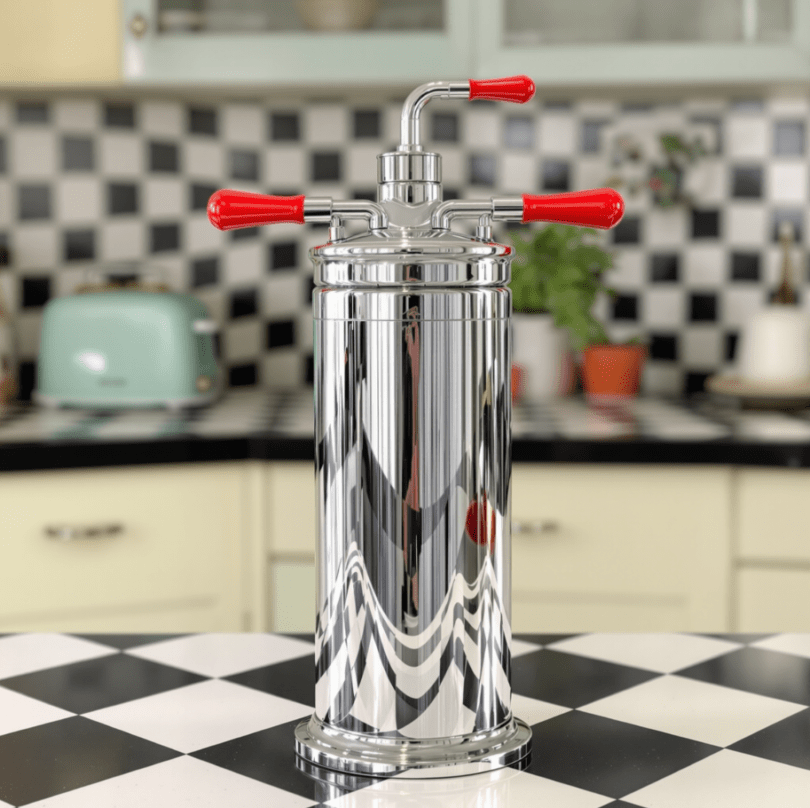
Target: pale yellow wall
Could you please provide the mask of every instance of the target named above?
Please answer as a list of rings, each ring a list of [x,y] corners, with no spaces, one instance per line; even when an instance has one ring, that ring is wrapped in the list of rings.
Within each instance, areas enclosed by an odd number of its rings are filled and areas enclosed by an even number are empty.
[[[52,84],[98,82],[115,82],[121,80],[120,57],[120,0],[0,0],[0,84]]]

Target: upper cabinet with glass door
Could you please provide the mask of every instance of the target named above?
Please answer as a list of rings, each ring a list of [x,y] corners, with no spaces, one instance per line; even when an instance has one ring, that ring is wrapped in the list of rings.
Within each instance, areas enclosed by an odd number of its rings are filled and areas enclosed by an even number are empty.
[[[806,81],[810,78],[810,0],[476,0],[476,72],[482,74],[529,73],[539,85],[652,84]]]
[[[472,76],[472,0],[123,0],[123,74],[128,83],[264,85],[376,85],[396,83],[411,84],[433,79]]]

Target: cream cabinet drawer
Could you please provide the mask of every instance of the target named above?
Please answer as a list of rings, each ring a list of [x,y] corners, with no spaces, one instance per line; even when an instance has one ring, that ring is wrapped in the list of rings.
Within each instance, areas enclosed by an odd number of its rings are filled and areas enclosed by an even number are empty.
[[[198,600],[154,608],[137,606],[120,609],[106,607],[86,612],[61,612],[20,617],[0,622],[0,627],[15,632],[127,633],[230,632],[240,632],[251,628],[245,621],[244,615],[222,608],[221,600],[214,598],[206,598]]]
[[[274,557],[282,555],[302,557],[314,557],[317,535],[315,473],[313,462],[279,462],[271,463],[268,469],[267,488],[268,549]]]
[[[519,632],[654,632],[679,631],[689,624],[689,602],[686,596],[674,596],[661,598],[628,596],[619,598],[596,594],[585,594],[573,597],[558,593],[552,593],[548,595],[520,592],[512,600],[512,632]]]
[[[269,630],[282,633],[311,632],[315,631],[316,599],[316,574],[314,562],[310,561],[278,558],[269,563]]]
[[[810,569],[739,569],[737,575],[737,621],[734,630],[744,632],[756,632],[785,631],[810,632]]]
[[[267,584],[268,630],[280,632],[314,632],[316,607],[316,585],[315,556],[317,532],[315,475],[313,462],[279,462],[268,465],[266,481],[268,572]]]
[[[661,626],[686,630],[721,630],[727,627],[730,556],[730,472],[726,469],[662,466],[518,465],[513,466],[512,509],[513,596],[521,630],[527,630],[524,616],[570,607],[572,615],[595,615],[608,606],[618,617],[646,604],[651,614],[659,613]],[[576,628],[597,628],[592,620],[583,619]],[[640,627],[637,620],[627,623],[626,630]]]
[[[738,491],[737,498],[739,534],[739,556],[744,559],[785,559],[810,560],[810,471],[795,469],[742,469],[737,472]]]
[[[0,474],[0,619],[20,621],[43,613],[80,616],[101,608],[109,610],[148,605],[154,608],[198,608],[238,614],[240,610],[240,578],[245,504],[241,470],[237,464],[182,465]],[[49,531],[62,532],[68,540],[48,536]]]

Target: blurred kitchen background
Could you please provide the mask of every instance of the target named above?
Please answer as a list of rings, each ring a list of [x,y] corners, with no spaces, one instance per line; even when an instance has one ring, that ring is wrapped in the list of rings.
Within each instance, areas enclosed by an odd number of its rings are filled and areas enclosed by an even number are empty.
[[[612,185],[624,193],[628,212],[619,226],[600,238],[615,262],[605,279],[617,295],[600,299],[596,311],[614,342],[637,337],[649,347],[638,400],[620,414],[589,410],[580,397],[516,408],[514,629],[743,630],[810,628],[810,548],[801,504],[810,488],[808,461],[810,421],[800,407],[746,413],[738,400],[713,405],[705,390],[707,378],[730,371],[742,331],[778,287],[787,255],[799,306],[808,315],[806,241],[810,228],[810,0],[145,0],[1,1],[0,8],[0,278],[19,392],[0,430],[0,599],[0,627],[121,630],[268,629],[309,631],[314,623],[314,497],[311,468],[312,274],[307,251],[325,239],[324,227],[286,225],[221,233],[207,222],[208,197],[221,186],[275,194],[375,199],[376,154],[396,148],[402,100],[413,87],[430,80],[529,74],[539,89],[528,105],[432,102],[422,117],[425,148],[442,153],[444,198],[561,192]],[[187,419],[155,413],[53,413],[26,404],[36,384],[43,307],[107,271],[127,275],[147,270],[202,302],[218,325],[217,350],[228,391],[220,403]],[[125,524],[120,537],[31,546],[47,526]],[[180,447],[188,437],[222,443],[216,451],[159,450],[161,439]],[[622,448],[635,440],[648,448],[636,455]],[[243,451],[225,440],[254,442]],[[578,455],[571,446],[600,444]],[[665,444],[657,457],[647,439]]]

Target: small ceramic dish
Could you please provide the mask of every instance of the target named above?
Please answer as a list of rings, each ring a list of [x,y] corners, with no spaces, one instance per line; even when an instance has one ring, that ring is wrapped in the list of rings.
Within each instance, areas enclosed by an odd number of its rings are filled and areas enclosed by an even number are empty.
[[[706,381],[706,389],[713,394],[737,398],[743,405],[755,408],[788,409],[799,409],[810,406],[810,378],[789,382],[764,382],[748,380],[736,374],[722,374],[709,377]]]

